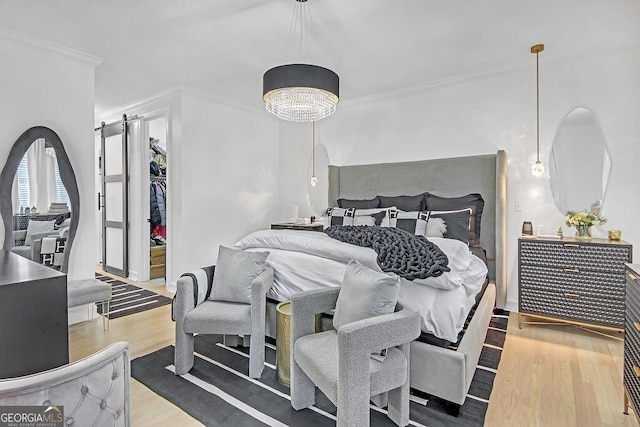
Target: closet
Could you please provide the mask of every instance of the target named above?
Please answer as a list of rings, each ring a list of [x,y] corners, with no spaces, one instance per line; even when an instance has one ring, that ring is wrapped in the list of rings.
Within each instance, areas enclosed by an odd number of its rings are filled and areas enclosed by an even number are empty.
[[[164,137],[166,133],[166,119],[162,117],[157,119],[149,121],[149,160],[150,186],[149,190],[150,200],[149,232],[150,236],[149,242],[150,246],[150,268],[149,280],[164,278],[166,274],[167,221],[167,164],[166,141]]]

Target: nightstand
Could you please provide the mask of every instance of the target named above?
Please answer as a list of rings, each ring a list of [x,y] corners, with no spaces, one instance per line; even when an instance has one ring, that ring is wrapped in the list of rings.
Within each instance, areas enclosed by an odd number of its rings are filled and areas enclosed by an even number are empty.
[[[311,231],[322,232],[324,226],[320,223],[307,224],[297,223],[278,223],[274,224],[271,224],[271,229],[274,230],[281,229],[298,230]]]
[[[555,324],[562,323],[589,329],[596,328],[618,333],[624,331],[625,311],[625,264],[632,261],[632,247],[628,242],[602,239],[580,240],[572,238],[554,239],[532,238],[520,238],[518,242],[519,264],[519,304],[518,323],[543,324]],[[537,321],[524,321],[529,316]]]

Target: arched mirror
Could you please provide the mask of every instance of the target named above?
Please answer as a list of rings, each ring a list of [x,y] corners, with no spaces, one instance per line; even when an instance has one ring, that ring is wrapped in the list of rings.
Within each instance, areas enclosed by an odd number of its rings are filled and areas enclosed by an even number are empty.
[[[13,146],[6,163],[0,175],[0,213],[3,219],[5,233],[4,248],[33,261],[67,272],[70,252],[77,228],[79,216],[79,193],[74,172],[62,142],[58,135],[49,128],[39,126],[30,128],[20,136]]]
[[[578,107],[567,114],[561,122],[553,141],[550,157],[550,181],[551,189],[556,206],[560,212],[564,214],[568,211],[589,211],[592,206],[600,209],[605,199],[611,167],[611,160],[608,148],[593,112],[583,107]]]

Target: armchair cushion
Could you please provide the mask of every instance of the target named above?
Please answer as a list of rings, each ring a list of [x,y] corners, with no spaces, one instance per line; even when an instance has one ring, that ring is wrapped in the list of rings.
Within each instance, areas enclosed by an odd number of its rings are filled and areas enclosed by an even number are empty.
[[[213,301],[208,300],[199,305],[185,315],[184,322],[184,332],[189,333],[197,333],[214,334],[224,332],[228,334],[251,334],[251,305],[240,303],[236,303]]]
[[[338,329],[343,325],[368,318],[385,314],[393,313],[396,306],[400,283],[400,279],[397,275],[377,272],[366,267],[355,261],[350,261],[345,272],[342,286],[337,300],[333,322],[334,327]]]
[[[304,336],[296,341],[294,354],[296,362],[316,385],[323,391],[332,402],[337,402],[337,387],[339,378],[348,377],[349,373],[339,373],[339,363],[340,351],[338,343],[338,333],[334,330]],[[367,357],[369,365],[371,395],[400,386],[405,382],[407,369],[406,358],[400,349],[393,347],[388,349],[385,359],[381,361]],[[360,359],[348,359],[347,363],[368,363]],[[349,357],[346,353],[342,357]]]
[[[231,249],[220,245],[219,251],[219,255],[213,280],[213,287],[210,299],[216,301],[238,302],[247,304],[251,304],[251,295],[252,281],[265,270],[265,262],[270,252],[249,252]]]

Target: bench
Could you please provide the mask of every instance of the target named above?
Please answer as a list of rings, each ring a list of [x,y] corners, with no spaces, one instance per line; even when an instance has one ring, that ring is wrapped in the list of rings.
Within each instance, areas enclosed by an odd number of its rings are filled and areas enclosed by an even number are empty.
[[[92,303],[101,303],[102,308],[103,326],[105,331],[109,329],[109,302],[112,296],[112,286],[97,279],[83,279],[85,280],[69,281],[67,284],[67,303],[69,308]]]

